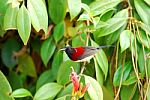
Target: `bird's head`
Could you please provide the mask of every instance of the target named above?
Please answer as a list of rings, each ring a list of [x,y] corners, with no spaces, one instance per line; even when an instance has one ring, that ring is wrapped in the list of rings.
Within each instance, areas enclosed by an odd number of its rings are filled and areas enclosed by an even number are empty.
[[[71,46],[67,46],[59,50],[61,51],[65,51],[66,53],[70,53],[70,54],[74,52],[74,50]]]

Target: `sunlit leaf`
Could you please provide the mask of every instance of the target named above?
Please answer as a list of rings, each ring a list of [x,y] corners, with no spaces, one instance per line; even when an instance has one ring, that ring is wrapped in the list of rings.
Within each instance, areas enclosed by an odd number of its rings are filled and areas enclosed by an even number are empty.
[[[96,80],[89,76],[84,75],[85,79],[85,83],[88,84],[86,83],[90,83],[90,85],[87,91],[88,91],[89,97],[90,95],[91,100],[103,100],[103,94],[102,89],[100,85]]]
[[[86,13],[81,15],[80,16],[78,20],[79,21],[90,20],[90,18],[89,14]]]
[[[148,100],[150,100],[150,95],[149,97],[150,93],[150,87],[148,87],[147,99]]]
[[[104,12],[109,9],[111,9],[117,5],[118,4],[120,4],[118,3],[122,1],[118,0],[113,0],[109,1],[103,0],[98,0],[100,1],[96,1],[90,4],[90,8],[92,13],[93,11],[93,16],[99,15],[100,14]]]
[[[67,100],[66,97],[67,99],[67,95],[56,99],[54,100]]]
[[[66,13],[67,5],[67,0],[48,0],[48,6],[49,14],[52,20],[55,24],[57,24],[63,21],[65,17]]]
[[[17,98],[23,97],[32,96],[32,95],[27,89],[21,88],[20,89],[14,90],[11,95],[12,97]]]
[[[1,3],[0,10],[0,35],[1,37],[6,33],[4,29],[4,18],[6,10],[7,9],[9,5],[5,3],[7,3],[7,0],[0,0],[0,5]]]
[[[32,77],[36,77],[36,71],[34,63],[30,55],[26,54],[23,55],[18,58],[18,68],[23,74],[28,75]]]
[[[143,22],[147,24],[148,25],[150,25],[150,17],[149,19],[150,9],[149,11],[150,7],[146,4],[145,4],[144,0],[134,0],[134,2],[136,10],[138,13]]]
[[[20,3],[19,0],[8,0],[7,2],[9,5],[10,3],[13,8],[18,7],[19,7]]]
[[[53,41],[52,37],[49,37],[48,39],[44,41],[41,47],[41,55],[42,61],[43,61],[45,66],[47,66],[48,61],[49,61],[53,54],[56,47],[56,46]]]
[[[102,49],[95,55],[95,56],[98,64],[103,72],[105,76],[105,80],[107,78],[108,70],[108,62],[107,57]],[[91,42],[92,46],[99,47],[92,39]]]
[[[124,30],[120,35],[120,40],[121,52],[122,52],[131,46],[130,45],[131,36],[133,36],[133,33],[129,30]]]
[[[119,29],[111,34],[110,34],[105,37],[106,43],[108,45],[115,43],[119,38],[120,34],[121,33],[125,30],[126,26],[125,24],[124,26],[123,26]]]
[[[123,26],[126,25],[128,16],[128,11],[129,10],[125,9],[121,11],[116,14],[115,14],[113,18],[109,19],[106,21],[107,25],[107,26],[97,29],[93,34],[97,35],[99,37],[105,36],[114,32]]]
[[[83,3],[82,2],[81,6],[89,15],[90,13],[90,9],[88,5]]]
[[[36,0],[36,3],[35,0],[28,0],[27,2],[27,6],[31,19],[32,24],[36,31],[39,32],[42,28],[46,34],[47,33],[48,23],[48,16],[46,6],[43,1],[44,0]]]
[[[68,0],[68,5],[69,11],[71,18],[72,21],[80,12],[81,10],[81,3],[82,5],[81,0]]]
[[[150,35],[150,27],[146,24],[141,22],[137,24],[140,26],[138,27],[141,27],[144,31]]]
[[[39,88],[34,97],[34,100],[40,100],[51,99],[52,100],[60,90],[61,90],[62,86],[56,83],[48,83],[44,85],[40,88]]]
[[[104,76],[95,58],[94,59],[95,68],[96,74],[96,78],[100,85],[102,86],[103,85],[104,77]]]
[[[1,79],[0,86],[0,91],[8,95],[10,95],[8,94],[12,92],[12,91],[11,87],[7,79],[4,74],[0,71],[0,81]]]
[[[19,6],[18,6],[14,8],[12,8],[12,4],[11,6],[10,4],[6,11],[4,18],[4,28],[5,30],[16,29],[16,25],[17,27],[16,23],[17,15],[19,8]]]
[[[122,81],[122,85],[127,85],[127,86],[137,82],[138,81],[136,76],[134,75],[132,76],[131,76],[126,80],[123,82]]]
[[[149,68],[150,64],[150,59],[147,59],[146,64],[147,62],[147,70],[148,76],[150,79],[150,66]]]
[[[27,45],[28,40],[30,35],[31,29],[31,22],[30,17],[28,13],[28,11],[24,5],[24,3],[19,10],[18,12],[17,19],[17,28],[20,36],[25,46],[26,45]]]
[[[145,32],[142,30],[138,32],[140,33],[138,34],[139,33],[136,34],[137,38],[138,41],[143,45],[148,48],[150,48],[150,37],[149,36],[147,37]]]
[[[150,7],[150,1],[148,0],[143,0],[149,5]]]

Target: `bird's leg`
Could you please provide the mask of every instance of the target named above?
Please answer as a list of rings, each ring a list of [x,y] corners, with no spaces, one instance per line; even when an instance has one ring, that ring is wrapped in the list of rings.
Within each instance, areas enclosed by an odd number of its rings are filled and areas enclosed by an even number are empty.
[[[86,61],[85,61],[82,66],[81,69],[80,75],[82,75],[84,71],[86,63]]]

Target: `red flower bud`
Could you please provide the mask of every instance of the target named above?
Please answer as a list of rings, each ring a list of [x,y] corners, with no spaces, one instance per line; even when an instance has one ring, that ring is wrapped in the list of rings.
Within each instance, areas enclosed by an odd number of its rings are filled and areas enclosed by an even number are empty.
[[[74,88],[74,93],[78,91],[80,85],[78,79],[78,74],[77,76],[76,72],[73,71],[71,74],[71,80],[73,84]]]

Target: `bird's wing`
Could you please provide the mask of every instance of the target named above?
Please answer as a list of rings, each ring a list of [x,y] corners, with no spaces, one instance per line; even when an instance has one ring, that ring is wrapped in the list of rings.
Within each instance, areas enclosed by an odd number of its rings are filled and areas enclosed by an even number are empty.
[[[77,60],[81,60],[90,56],[92,56],[100,50],[95,47],[93,47],[87,46],[89,47],[84,47],[84,51],[85,50],[83,54],[77,58],[79,59]]]

